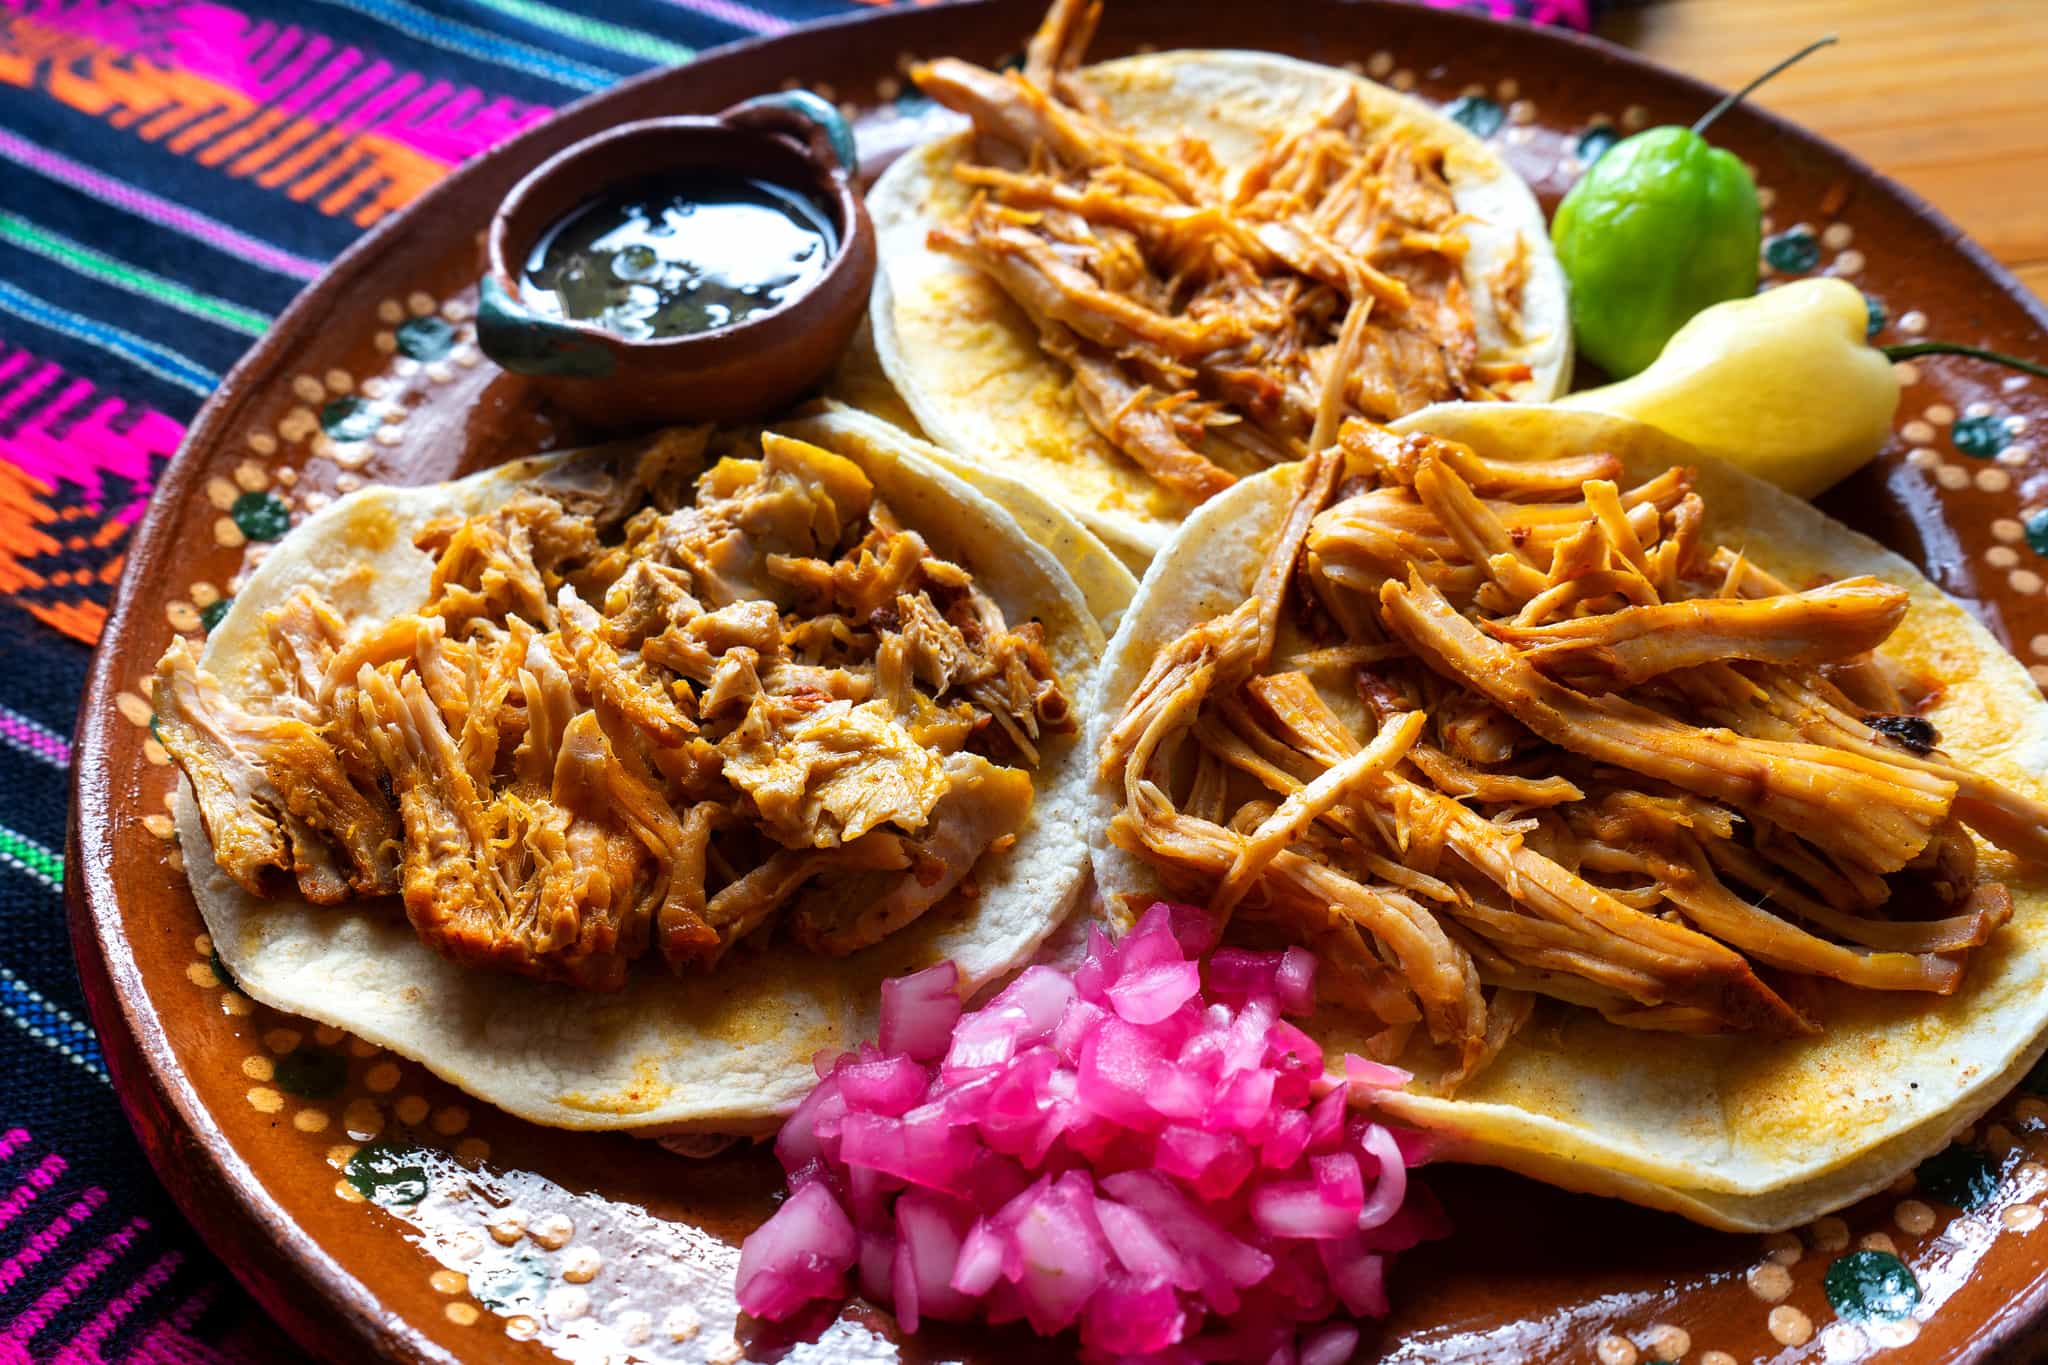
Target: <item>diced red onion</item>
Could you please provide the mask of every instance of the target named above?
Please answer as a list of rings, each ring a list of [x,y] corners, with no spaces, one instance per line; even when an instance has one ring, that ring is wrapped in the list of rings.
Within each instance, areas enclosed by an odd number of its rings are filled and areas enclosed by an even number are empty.
[[[950,963],[884,985],[881,1044],[818,1054],[821,1083],[792,1113],[776,1143],[792,1194],[741,1252],[742,1308],[760,1318],[786,1318],[811,1300],[844,1296],[850,1272],[867,1297],[892,1306],[907,1331],[927,1319],[1025,1321],[1044,1334],[1077,1328],[1086,1358],[1336,1364],[1357,1347],[1355,1326],[1312,1327],[1332,1312],[1383,1314],[1385,1258],[1443,1230],[1442,1213],[1405,1171],[1429,1154],[1427,1138],[1373,1122],[1346,1103],[1408,1080],[1398,1069],[1347,1056],[1343,1081],[1327,1078],[1322,1048],[1285,1018],[1313,1008],[1315,959],[1305,952],[1214,951],[1215,918],[1191,907],[1155,904],[1119,943],[1091,925],[1086,957],[1072,973],[1034,965],[979,1010],[963,1015]]]
[[[775,1145],[776,1155],[786,1170],[792,1171],[821,1156],[825,1144],[816,1130],[821,1118],[831,1118],[834,1130],[847,1109],[835,1080],[827,1079],[809,1093],[783,1125]]]
[[[844,1298],[847,1270],[855,1263],[859,1249],[856,1231],[824,1182],[811,1182],[798,1189],[743,1245],[737,1274],[736,1293],[741,1309],[757,1317],[777,1319],[789,1316],[811,1300]]]
[[[895,1203],[896,1242],[892,1268],[895,1313],[906,1331],[914,1332],[922,1315],[949,1320],[969,1316],[972,1297],[954,1290],[950,1282],[957,1264],[968,1225],[965,1215],[947,1202],[917,1191],[908,1191]]]
[[[1004,1241],[985,1218],[976,1222],[963,1242],[948,1285],[956,1292],[969,1297],[977,1297],[989,1293],[1003,1273]]]
[[[904,1114],[919,1103],[924,1096],[928,1078],[924,1068],[908,1054],[878,1059],[851,1061],[839,1067],[834,1077],[849,1108],[894,1116]]]
[[[1117,1017],[1104,1020],[1095,1032],[1083,1043],[1079,1067],[1077,1099],[1095,1114],[1133,1128],[1153,1127],[1157,1119],[1147,1100],[1147,1088],[1154,1069],[1164,1061],[1158,1039],[1146,1031]]]
[[[1142,1280],[1157,1279],[1184,1289],[1195,1289],[1199,1283],[1184,1260],[1165,1242],[1149,1220],[1134,1210],[1113,1200],[1098,1197],[1096,1204],[1097,1218],[1112,1252],[1126,1271]]]
[[[1340,1236],[1357,1228],[1356,1211],[1332,1205],[1314,1182],[1276,1182],[1261,1185],[1251,1196],[1249,1207],[1253,1225],[1270,1237],[1292,1240],[1318,1240]]]
[[[1384,1257],[1368,1251],[1361,1236],[1354,1233],[1346,1237],[1324,1241],[1318,1244],[1318,1251],[1332,1287],[1347,1310],[1359,1317],[1383,1316],[1387,1309],[1384,1285]]]
[[[1407,1169],[1393,1135],[1383,1126],[1375,1123],[1366,1125],[1360,1146],[1375,1163],[1375,1181],[1371,1196],[1362,1207],[1356,1224],[1362,1229],[1376,1228],[1388,1221],[1404,1202],[1407,1188]]]
[[[1412,1079],[1412,1074],[1401,1069],[1365,1059],[1354,1054],[1347,1054],[1345,1060],[1346,1079],[1353,1085],[1370,1088],[1404,1088]]]
[[[1249,1143],[1234,1133],[1205,1131],[1175,1123],[1160,1131],[1155,1158],[1157,1168],[1181,1179],[1196,1195],[1207,1200],[1221,1200],[1233,1195],[1253,1169],[1256,1161]]]
[[[1301,1345],[1297,1357],[1298,1365],[1343,1365],[1352,1360],[1360,1339],[1360,1331],[1350,1324],[1338,1323],[1324,1328],[1305,1339]]]
[[[959,973],[957,965],[949,960],[912,974],[884,981],[881,990],[879,1045],[884,1053],[905,1055],[921,1063],[943,1057],[963,1008],[959,996]]]
[[[1156,1024],[1166,1019],[1201,991],[1197,964],[1189,962],[1159,964],[1123,975],[1106,993],[1117,1014],[1127,1022],[1142,1025]]]
[[[1358,1161],[1348,1153],[1341,1152],[1315,1156],[1309,1160],[1319,1198],[1334,1209],[1349,1213],[1354,1226],[1358,1224],[1359,1213],[1364,1208],[1364,1189]]]
[[[1186,1314],[1171,1284],[1113,1275],[1089,1301],[1082,1324],[1082,1336],[1093,1351],[1123,1359],[1148,1357],[1168,1350],[1181,1341],[1186,1329]]]
[[[899,1249],[897,1241],[883,1234],[871,1234],[861,1238],[857,1266],[856,1280],[860,1293],[879,1302],[888,1302],[895,1288],[894,1262]]]
[[[1316,960],[1307,950],[1298,946],[1291,946],[1283,952],[1275,977],[1275,992],[1282,1013],[1301,1015],[1309,1014],[1314,1009]]]

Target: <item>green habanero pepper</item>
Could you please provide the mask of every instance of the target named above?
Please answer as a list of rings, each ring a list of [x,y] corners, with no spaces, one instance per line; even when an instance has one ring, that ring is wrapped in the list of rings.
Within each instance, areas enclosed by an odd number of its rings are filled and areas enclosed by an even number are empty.
[[[1666,125],[1641,132],[1614,144],[1565,195],[1552,222],[1552,239],[1571,286],[1571,317],[1578,349],[1618,380],[1647,369],[1676,331],[1703,308],[1756,292],[1762,218],[1753,179],[1739,157],[1710,145],[1701,134],[1719,115],[1777,72],[1834,39],[1828,37],[1799,52],[1725,99],[1691,128]]]
[[[1705,307],[1753,293],[1759,276],[1760,213],[1754,184],[1742,161],[1685,127],[1652,128],[1618,143],[1605,154],[1564,198],[1553,221],[1553,241],[1571,284],[1571,317],[1580,350],[1617,379],[1647,369],[1680,326]]]

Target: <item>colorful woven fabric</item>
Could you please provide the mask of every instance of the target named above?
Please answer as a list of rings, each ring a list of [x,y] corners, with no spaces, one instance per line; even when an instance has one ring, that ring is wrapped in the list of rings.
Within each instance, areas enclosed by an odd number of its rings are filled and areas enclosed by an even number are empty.
[[[60,901],[69,735],[92,643],[97,639],[131,528],[199,404],[293,295],[361,231],[401,208],[458,162],[546,117],[553,107],[653,65],[686,62],[698,49],[859,7],[850,0],[608,0],[582,8],[556,0],[0,0],[0,658],[0,1091],[0,1362],[176,1362],[180,1365],[300,1358],[204,1249],[155,1184],[122,1116],[81,1003]],[[1595,0],[1463,0],[1482,12],[1587,27]]]

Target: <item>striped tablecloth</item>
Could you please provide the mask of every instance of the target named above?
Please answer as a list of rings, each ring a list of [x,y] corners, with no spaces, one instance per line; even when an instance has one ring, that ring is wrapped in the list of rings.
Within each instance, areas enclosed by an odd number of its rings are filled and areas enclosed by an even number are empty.
[[[78,992],[60,901],[69,735],[80,690],[132,526],[196,408],[293,295],[360,232],[401,208],[456,163],[546,116],[558,105],[653,65],[687,62],[701,48],[856,8],[849,0],[606,0],[583,11],[556,0],[0,0],[0,1362],[220,1362],[298,1358],[165,1200],[122,1118]],[[1591,0],[1467,0],[1472,8],[1585,26]]]

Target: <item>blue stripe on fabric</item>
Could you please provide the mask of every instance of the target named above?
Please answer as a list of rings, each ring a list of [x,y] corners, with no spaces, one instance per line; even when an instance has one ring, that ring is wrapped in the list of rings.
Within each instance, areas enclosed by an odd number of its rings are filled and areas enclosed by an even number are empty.
[[[617,81],[623,74],[557,56],[535,47],[430,13],[404,0],[315,0],[320,4],[369,17],[418,41],[471,58],[486,61],[573,89],[586,92],[601,89]]]
[[[120,328],[74,314],[6,282],[0,280],[0,310],[31,323],[91,345],[123,359],[150,374],[203,397],[211,395],[221,378],[178,352]]]
[[[254,254],[243,261],[245,270],[277,270],[299,284],[318,276],[322,263],[352,243],[361,229],[323,214],[311,203],[302,203],[171,151],[168,147],[111,127],[104,119],[55,102],[39,90],[0,85],[0,128],[14,140],[51,150],[101,182],[92,189],[73,188],[120,212],[120,218],[176,240],[199,240],[236,250],[226,239],[238,236],[284,258],[273,264]],[[201,221],[194,238],[165,216],[167,211]],[[40,194],[41,172],[36,181],[24,181],[30,195]],[[11,156],[1,164],[12,170],[18,164]],[[101,241],[88,231],[83,240]]]
[[[47,227],[129,261],[148,261],[156,272],[242,306],[275,315],[283,311],[305,281],[257,267],[230,249],[187,236],[173,228],[125,211],[63,183],[37,183],[30,197],[41,222]]]
[[[105,1083],[110,1079],[99,1043],[90,1027],[34,990],[11,970],[0,966],[0,1014],[45,1045]]]

